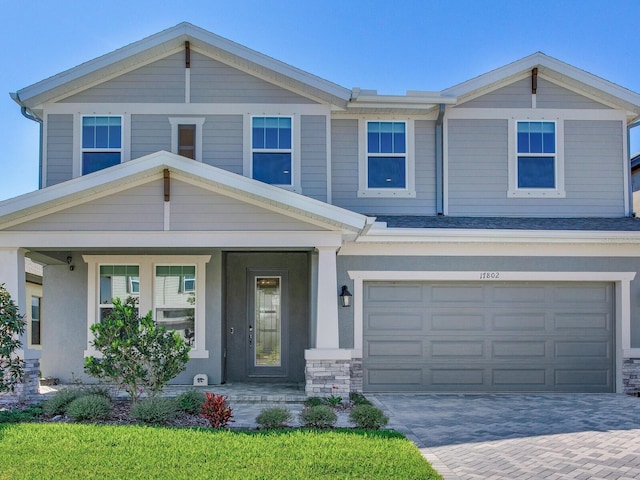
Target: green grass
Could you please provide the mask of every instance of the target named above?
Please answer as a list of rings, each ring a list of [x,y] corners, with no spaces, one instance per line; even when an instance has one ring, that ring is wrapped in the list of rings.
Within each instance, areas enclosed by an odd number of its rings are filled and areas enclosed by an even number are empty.
[[[373,432],[342,430],[322,432],[301,430],[257,432],[223,431],[200,429],[177,429],[137,426],[98,426],[94,425],[21,423],[0,425],[0,479],[13,480],[38,478],[57,479],[240,479],[244,480],[259,479],[442,479],[423,459],[415,446],[401,435],[389,431]]]

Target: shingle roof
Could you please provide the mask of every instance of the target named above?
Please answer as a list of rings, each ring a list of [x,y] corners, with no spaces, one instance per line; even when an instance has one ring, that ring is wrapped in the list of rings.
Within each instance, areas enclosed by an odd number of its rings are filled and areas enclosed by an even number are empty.
[[[601,218],[597,217],[581,218],[535,218],[491,217],[463,217],[441,216],[392,216],[382,215],[376,217],[376,222],[385,222],[388,228],[465,229],[545,230],[602,231],[640,231],[640,219],[628,217],[614,218]]]

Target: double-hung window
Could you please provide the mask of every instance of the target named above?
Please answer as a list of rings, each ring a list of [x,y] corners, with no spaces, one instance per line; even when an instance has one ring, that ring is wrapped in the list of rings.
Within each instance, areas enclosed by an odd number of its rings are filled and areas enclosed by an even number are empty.
[[[515,133],[514,137],[515,149],[512,161],[512,172],[510,172],[510,195],[517,196],[543,197],[548,196],[564,196],[564,177],[560,137],[561,122],[528,120],[515,122]]]
[[[159,325],[163,325],[168,329],[177,331],[185,340],[190,347],[194,347],[195,343],[196,288],[196,265],[159,265],[155,267],[154,292],[155,319]]]
[[[293,186],[293,133],[291,117],[263,116],[259,117],[252,117],[251,140],[251,147],[252,177],[257,180],[274,185],[285,186]]]
[[[85,175],[121,163],[122,159],[122,116],[82,116],[82,138],[81,142],[82,174]]]
[[[360,175],[359,196],[415,196],[414,169],[412,146],[412,123],[408,121],[367,121],[360,122]]]
[[[118,299],[124,304],[128,298],[138,299],[139,295],[139,283],[140,281],[138,265],[101,265],[99,271],[99,319],[102,320],[112,312],[113,308],[113,299]]]

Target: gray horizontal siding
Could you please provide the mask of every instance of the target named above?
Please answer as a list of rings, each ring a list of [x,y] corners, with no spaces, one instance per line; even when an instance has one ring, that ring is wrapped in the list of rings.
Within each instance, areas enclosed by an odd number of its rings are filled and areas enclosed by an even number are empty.
[[[326,116],[320,115],[306,115],[301,117],[301,171],[302,193],[307,196],[323,201],[327,201],[327,150],[326,127]]]
[[[459,105],[462,108],[531,108],[532,102],[531,79],[528,77]],[[575,109],[605,109],[609,107],[592,100],[546,80],[539,78],[536,93],[536,108]]]
[[[163,181],[156,181],[148,184],[127,190],[113,195],[98,199],[12,227],[11,230],[40,231],[162,231],[164,223],[163,211]]]
[[[492,216],[497,215],[555,217],[570,216],[619,216],[624,214],[622,161],[622,123],[612,121],[565,121],[565,182],[566,198],[508,198],[508,120],[449,120],[449,171],[448,175],[449,195],[449,214],[460,216]]]
[[[332,120],[332,188],[333,204],[364,214],[413,215],[426,215],[435,214],[435,121],[415,121],[415,170],[416,198],[358,198],[358,120]]]
[[[178,181],[173,181],[171,188],[171,230],[180,231],[295,231],[321,230],[320,228],[261,208]]]
[[[203,162],[232,172],[238,174],[242,175],[243,171],[243,115],[216,115],[214,116],[207,116],[203,128]]]
[[[50,186],[71,179],[73,174],[73,115],[69,114],[49,114],[47,117],[47,137],[46,141],[47,149],[45,186]]]
[[[65,99],[61,102],[96,103],[150,102],[169,103],[182,103],[185,99],[185,76],[184,53],[180,52],[107,81]]]
[[[276,103],[293,104],[316,103],[306,98],[241,71],[201,54],[192,52],[191,59],[191,103]]]
[[[131,115],[131,159],[137,158],[162,150],[171,151],[171,127],[167,115]]]

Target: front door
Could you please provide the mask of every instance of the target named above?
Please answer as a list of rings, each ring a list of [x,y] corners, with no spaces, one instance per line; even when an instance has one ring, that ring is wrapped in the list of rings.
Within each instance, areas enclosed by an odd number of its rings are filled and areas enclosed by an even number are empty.
[[[232,382],[300,382],[304,380],[304,350],[308,344],[308,254],[303,252],[288,253],[226,253],[226,300],[225,304],[226,330],[226,380]]]

